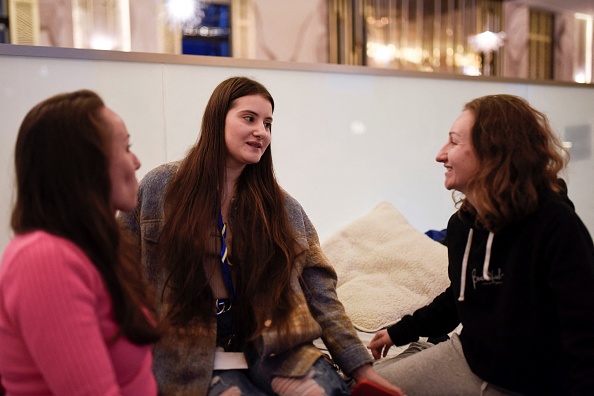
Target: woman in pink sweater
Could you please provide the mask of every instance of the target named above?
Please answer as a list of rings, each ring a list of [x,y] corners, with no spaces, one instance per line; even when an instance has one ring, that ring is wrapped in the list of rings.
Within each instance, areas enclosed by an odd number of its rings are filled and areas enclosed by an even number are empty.
[[[129,210],[135,207],[138,184],[134,173],[140,166],[138,159],[130,150],[129,135],[121,118],[106,106],[98,95],[86,89],[52,97],[36,105],[26,116],[20,128],[15,149],[15,162],[17,193],[11,223],[15,236],[4,253],[0,267],[0,376],[7,395],[156,395],[157,389],[151,369],[152,361],[151,346],[159,337],[149,305],[139,266],[134,260],[131,248],[115,220],[116,210]]]

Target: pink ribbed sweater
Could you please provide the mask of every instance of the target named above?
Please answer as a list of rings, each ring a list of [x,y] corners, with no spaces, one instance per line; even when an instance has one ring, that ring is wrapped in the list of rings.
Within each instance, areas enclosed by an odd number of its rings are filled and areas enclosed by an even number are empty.
[[[111,299],[99,273],[82,250],[69,241],[40,231],[15,237],[6,248],[0,267],[0,377],[8,395],[157,395],[156,383],[151,370],[152,359],[151,346],[137,346],[121,336],[114,344],[108,342],[119,329],[114,320]]]

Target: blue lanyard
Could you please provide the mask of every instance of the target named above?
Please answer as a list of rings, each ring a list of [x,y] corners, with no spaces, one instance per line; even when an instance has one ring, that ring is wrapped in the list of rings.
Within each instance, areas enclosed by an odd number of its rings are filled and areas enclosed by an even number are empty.
[[[228,259],[228,250],[226,244],[226,233],[227,225],[223,222],[222,218],[222,214],[219,213],[218,223],[221,234],[221,249],[220,253],[221,263],[221,268],[223,279],[231,300],[234,301],[234,292],[232,279],[231,274],[231,265]]]

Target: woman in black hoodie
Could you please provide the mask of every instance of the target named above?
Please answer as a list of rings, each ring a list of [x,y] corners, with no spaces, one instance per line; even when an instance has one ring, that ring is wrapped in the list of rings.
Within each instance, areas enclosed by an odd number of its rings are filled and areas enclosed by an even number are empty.
[[[433,346],[405,359],[380,362],[376,367],[379,373],[405,390],[408,395],[463,395],[468,394],[501,395],[516,394],[553,395],[594,395],[594,247],[591,237],[568,198],[565,183],[557,177],[569,158],[544,114],[531,107],[524,99],[509,95],[489,95],[469,102],[453,125],[447,142],[435,158],[445,166],[445,188],[454,191],[459,210],[449,220],[446,237],[448,249],[450,286],[430,303],[386,330],[377,333],[368,346],[377,360],[393,345],[404,345],[424,337],[435,337],[452,332],[461,322],[462,330],[448,341]]]

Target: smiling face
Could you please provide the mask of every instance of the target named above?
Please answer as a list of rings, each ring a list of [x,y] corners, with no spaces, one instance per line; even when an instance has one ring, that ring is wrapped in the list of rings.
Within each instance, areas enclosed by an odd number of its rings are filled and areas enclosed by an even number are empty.
[[[140,162],[134,153],[130,150],[129,135],[123,120],[115,113],[107,107],[103,107],[100,111],[100,115],[108,129],[108,134],[111,138],[111,146],[110,155],[108,159],[108,171],[111,183],[111,194],[110,199],[111,205],[114,211],[120,210],[127,211],[134,209],[137,203],[137,199],[138,183],[135,172],[140,166]]]
[[[466,110],[459,116],[453,124],[450,132],[448,141],[441,149],[437,155],[436,161],[443,163],[446,169],[445,178],[445,187],[449,190],[456,190],[461,192],[467,196],[470,200],[471,191],[468,191],[468,184],[471,179],[479,169],[479,161],[472,144],[472,139],[471,132],[475,121],[475,117],[472,112]]]
[[[227,151],[227,167],[231,169],[242,169],[248,164],[253,164],[258,163],[271,141],[272,109],[271,103],[266,99],[259,95],[249,95],[238,98],[234,101],[227,114],[225,121],[225,140]]]

